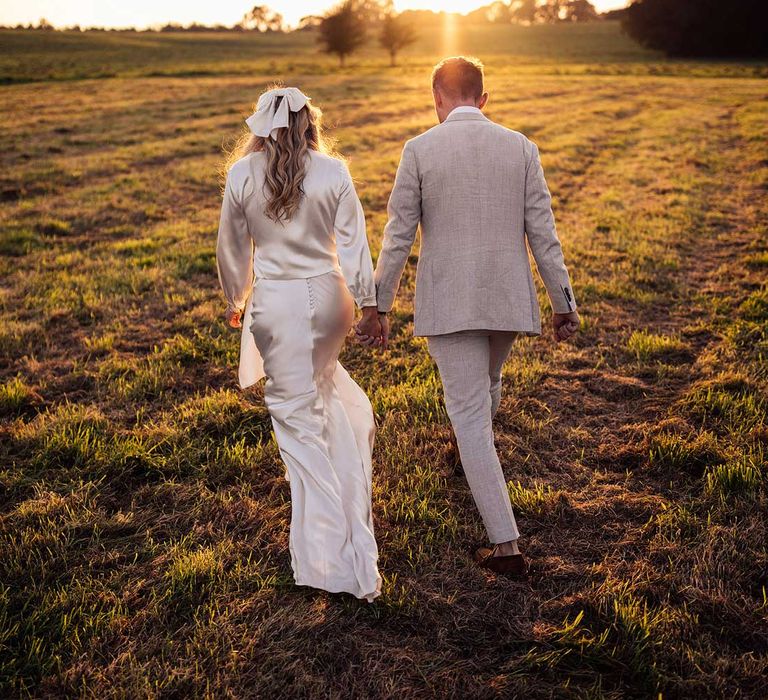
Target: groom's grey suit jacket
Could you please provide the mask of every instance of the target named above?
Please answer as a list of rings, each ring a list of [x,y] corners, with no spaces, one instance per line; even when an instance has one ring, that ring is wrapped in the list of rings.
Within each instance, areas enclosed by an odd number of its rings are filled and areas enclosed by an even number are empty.
[[[552,213],[550,193],[543,175],[537,146],[524,135],[494,123],[479,113],[457,112],[443,122],[405,143],[388,207],[388,220],[375,274],[378,310],[391,310],[419,223],[422,233],[416,280],[414,334],[420,336],[437,335],[470,329],[513,330],[533,335],[541,333],[540,311],[526,246],[527,240],[555,312],[564,313],[577,308]]]

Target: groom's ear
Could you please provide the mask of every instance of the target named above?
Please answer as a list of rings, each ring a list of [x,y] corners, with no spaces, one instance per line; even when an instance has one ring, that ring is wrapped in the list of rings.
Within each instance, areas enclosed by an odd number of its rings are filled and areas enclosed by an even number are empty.
[[[489,94],[488,92],[484,92],[481,96],[479,101],[478,104],[478,108],[483,109],[486,105],[489,99]]]

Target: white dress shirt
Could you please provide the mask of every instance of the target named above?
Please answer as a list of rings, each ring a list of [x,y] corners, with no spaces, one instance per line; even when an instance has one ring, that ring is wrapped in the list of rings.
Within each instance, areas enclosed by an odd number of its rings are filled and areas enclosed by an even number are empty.
[[[478,108],[473,106],[465,105],[460,105],[452,110],[447,116],[446,119],[455,113],[475,113],[482,114],[482,111]]]

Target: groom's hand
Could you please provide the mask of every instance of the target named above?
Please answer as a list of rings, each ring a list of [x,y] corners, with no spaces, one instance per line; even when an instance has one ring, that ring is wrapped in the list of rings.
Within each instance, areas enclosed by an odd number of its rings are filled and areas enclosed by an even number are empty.
[[[226,313],[227,322],[230,327],[235,328],[242,328],[241,320],[242,312],[232,309],[228,309]]]
[[[370,346],[381,344],[382,329],[376,305],[362,308],[362,317],[355,328],[356,338],[359,343],[363,345]]]
[[[558,342],[566,340],[575,334],[579,328],[580,324],[579,314],[575,311],[567,313],[553,313],[553,327],[556,340]]]

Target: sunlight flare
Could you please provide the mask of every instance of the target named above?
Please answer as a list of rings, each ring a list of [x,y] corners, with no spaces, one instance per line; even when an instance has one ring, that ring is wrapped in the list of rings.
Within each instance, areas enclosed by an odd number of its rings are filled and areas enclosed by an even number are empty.
[[[457,14],[448,13],[444,15],[442,38],[442,55],[454,55],[456,52],[458,27],[457,24]]]

